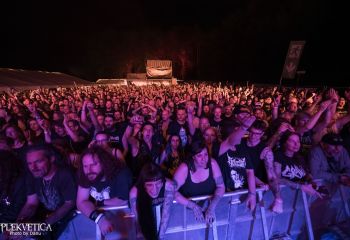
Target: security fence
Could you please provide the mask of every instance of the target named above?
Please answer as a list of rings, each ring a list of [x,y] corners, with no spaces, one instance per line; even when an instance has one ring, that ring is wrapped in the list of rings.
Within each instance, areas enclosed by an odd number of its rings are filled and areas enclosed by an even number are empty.
[[[245,200],[247,194],[247,190],[241,190],[225,194],[217,205],[215,213],[215,220],[211,225],[201,222],[195,220],[192,210],[188,209],[184,206],[174,201],[171,210],[171,216],[165,237],[168,240],[178,240],[182,239],[187,240],[211,239],[215,240],[232,239],[265,239],[277,239],[283,237],[286,239],[318,239],[321,229],[330,225],[342,222],[350,218],[349,206],[350,202],[350,188],[338,185],[329,185],[325,184],[321,181],[317,181],[318,185],[325,186],[329,194],[322,199],[308,196],[300,190],[295,190],[285,186],[281,186],[281,193],[283,200],[283,213],[276,214],[268,210],[273,201],[272,191],[257,190],[257,208],[252,212],[246,207]],[[112,233],[108,234],[104,239],[143,239],[136,223],[135,219],[127,205],[124,206],[103,208],[107,213],[107,218],[111,219],[116,226],[116,230]],[[99,230],[96,224],[82,214],[78,214],[76,218],[72,220],[64,233],[62,234],[61,239],[103,239]],[[210,196],[193,197],[192,199],[205,209],[210,200]],[[160,208],[156,210],[158,226],[160,219]]]

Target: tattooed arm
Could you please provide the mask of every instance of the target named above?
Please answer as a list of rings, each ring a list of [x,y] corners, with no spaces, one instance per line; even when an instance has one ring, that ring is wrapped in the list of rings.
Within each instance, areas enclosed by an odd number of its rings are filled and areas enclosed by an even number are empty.
[[[264,160],[266,170],[267,174],[269,187],[271,190],[273,194],[275,199],[270,207],[271,210],[276,213],[282,213],[283,211],[283,201],[281,197],[280,188],[280,183],[279,185],[280,179],[280,174],[281,173],[277,174],[274,167],[274,157],[272,152],[270,148],[266,147],[262,152],[260,156],[260,158]]]
[[[170,215],[170,211],[174,198],[176,185],[175,183],[169,180],[167,180],[165,184],[165,193],[164,197],[165,197],[162,209],[162,214],[160,224],[159,234],[159,239],[163,239],[166,231]]]
[[[282,177],[281,176],[281,164],[277,162],[274,162],[274,166],[276,174],[276,175],[280,177],[280,183],[294,189],[300,189],[300,184],[289,180]]]
[[[281,198],[280,193],[279,179],[279,175],[276,174],[274,167],[274,157],[272,152],[270,148],[268,147],[266,147],[262,152],[260,156],[260,158],[264,160],[264,162],[267,174],[269,186],[275,197],[275,198],[279,199]]]
[[[214,194],[210,202],[210,204],[207,210],[206,209],[205,218],[207,223],[211,223],[214,221],[215,213],[215,209],[218,202],[219,202],[225,191],[225,188],[222,175],[219,167],[217,163],[213,158],[211,161],[211,163],[213,175],[216,185],[216,189]]]
[[[179,167],[177,169],[174,175],[173,180],[174,180],[176,184],[176,188],[175,197],[177,202],[185,206],[190,209],[192,209],[196,220],[201,221],[205,220],[204,219],[204,218],[201,207],[200,207],[194,202],[186,198],[178,191],[185,182],[188,172],[188,168],[186,164],[185,163],[181,163]]]

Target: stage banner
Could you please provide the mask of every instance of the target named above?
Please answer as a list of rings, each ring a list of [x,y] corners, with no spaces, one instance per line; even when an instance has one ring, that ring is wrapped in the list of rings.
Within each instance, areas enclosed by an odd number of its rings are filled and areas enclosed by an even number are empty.
[[[294,79],[296,74],[301,55],[305,44],[305,41],[291,41],[289,45],[289,47],[285,61],[284,68],[283,66],[282,78],[287,79]]]
[[[147,78],[172,78],[172,62],[169,60],[147,60],[146,64],[146,68]]]

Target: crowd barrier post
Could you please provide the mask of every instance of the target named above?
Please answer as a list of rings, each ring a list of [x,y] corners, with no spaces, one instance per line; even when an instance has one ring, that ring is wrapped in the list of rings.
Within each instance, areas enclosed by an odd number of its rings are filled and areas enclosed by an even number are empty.
[[[265,240],[269,240],[268,231],[267,227],[266,216],[265,203],[263,199],[263,191],[258,191],[258,203],[260,211],[262,222],[264,238]]]
[[[348,198],[346,196],[345,190],[346,187],[342,185],[339,186],[340,194],[341,198],[343,203],[344,209],[347,216],[348,217],[350,217],[349,205],[348,204]]]
[[[310,214],[309,210],[309,206],[307,198],[306,193],[300,190],[302,194],[303,201],[303,205],[304,209],[306,222],[308,235],[308,239],[310,240],[314,240],[313,229]]]

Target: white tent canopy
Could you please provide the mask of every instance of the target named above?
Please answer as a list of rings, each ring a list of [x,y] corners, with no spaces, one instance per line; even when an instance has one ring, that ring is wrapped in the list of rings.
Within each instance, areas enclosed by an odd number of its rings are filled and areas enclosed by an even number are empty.
[[[6,90],[10,88],[14,88],[19,90],[39,88],[40,87],[46,88],[67,87],[72,87],[76,85],[90,85],[94,83],[73,76],[62,73],[56,72],[36,71],[22,70],[18,69],[0,68],[0,90]]]

